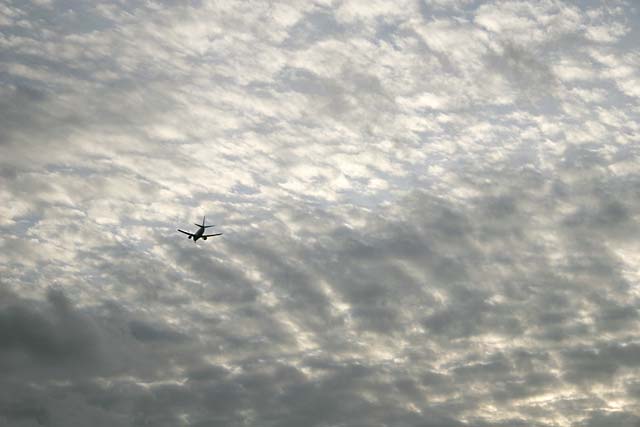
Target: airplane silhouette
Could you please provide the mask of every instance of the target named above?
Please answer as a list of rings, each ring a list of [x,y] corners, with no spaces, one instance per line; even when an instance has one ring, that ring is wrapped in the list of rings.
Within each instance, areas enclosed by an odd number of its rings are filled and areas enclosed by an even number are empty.
[[[190,233],[186,231],[180,229],[176,230],[187,235],[189,239],[193,239],[194,243],[199,239],[207,240],[208,237],[218,236],[224,233],[218,233],[205,235],[204,233],[206,228],[213,227],[215,225],[205,225],[205,217],[203,217],[202,224],[193,224],[200,228],[194,233]]]

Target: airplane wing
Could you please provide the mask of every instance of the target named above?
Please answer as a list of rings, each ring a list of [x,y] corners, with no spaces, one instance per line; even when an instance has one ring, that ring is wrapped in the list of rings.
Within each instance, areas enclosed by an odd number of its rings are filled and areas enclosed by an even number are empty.
[[[224,233],[216,233],[214,234],[204,235],[201,237],[210,237],[222,235]]]
[[[176,230],[184,234],[188,235],[192,237],[195,234],[190,233],[180,229]]]

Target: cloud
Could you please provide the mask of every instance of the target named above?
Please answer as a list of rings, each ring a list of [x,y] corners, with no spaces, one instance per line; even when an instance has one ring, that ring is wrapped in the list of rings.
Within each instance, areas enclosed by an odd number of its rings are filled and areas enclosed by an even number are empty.
[[[4,307],[1,325],[2,335],[1,339],[5,345],[5,354],[11,359],[18,354],[23,354],[29,359],[36,359],[38,363],[49,365],[82,363],[83,359],[92,359],[95,345],[95,335],[90,325],[70,307],[69,302],[64,295],[58,291],[50,290],[47,296],[49,307],[43,314],[20,304]]]
[[[465,0],[393,4],[349,2],[134,2],[123,5],[63,4],[54,2],[10,3],[0,8],[0,180],[0,371],[6,381],[0,389],[0,425],[44,425],[214,425],[596,426],[637,424],[638,322],[638,148],[637,48],[629,42],[637,32],[630,5],[619,1],[603,7],[543,0],[474,2]],[[196,244],[175,232],[205,215],[224,235]]]
[[[500,47],[500,51],[495,53],[488,53],[487,58],[490,67],[503,74],[510,83],[516,92],[520,92],[521,96],[531,99],[540,100],[541,97],[554,95],[557,76],[553,69],[547,64],[538,59],[536,53],[530,52],[525,48],[516,46],[511,44],[507,44]]]

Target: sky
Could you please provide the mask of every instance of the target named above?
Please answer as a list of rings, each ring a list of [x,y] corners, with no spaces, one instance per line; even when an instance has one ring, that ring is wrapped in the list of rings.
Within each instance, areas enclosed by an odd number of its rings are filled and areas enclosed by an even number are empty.
[[[640,49],[640,4],[631,0],[406,0],[168,1],[1,0],[0,13],[0,426],[143,426],[640,427]],[[224,235],[195,243],[175,229],[194,230],[204,215]]]

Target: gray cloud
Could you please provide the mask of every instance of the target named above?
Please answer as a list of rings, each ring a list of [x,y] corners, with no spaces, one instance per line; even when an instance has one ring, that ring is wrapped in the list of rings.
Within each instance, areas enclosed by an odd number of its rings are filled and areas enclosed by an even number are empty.
[[[10,360],[19,354],[45,365],[72,364],[88,360],[92,360],[95,355],[94,349],[97,344],[91,323],[73,310],[65,296],[60,291],[50,290],[47,296],[48,307],[44,312],[21,304],[4,306],[0,323],[1,339],[4,344],[5,354]]]
[[[493,52],[487,55],[487,61],[490,70],[500,73],[509,81],[513,90],[521,97],[529,101],[533,101],[537,104],[542,102],[546,98],[553,97],[556,90],[557,80],[550,65],[539,59],[540,54],[523,47],[508,42],[500,46],[501,52]]]
[[[510,1],[364,2],[152,2],[105,5],[77,2],[11,2],[0,8],[0,368],[0,425],[100,426],[329,425],[589,427],[638,424],[638,235],[637,60],[633,7],[626,3],[596,4]],[[205,214],[225,235],[195,244],[176,233]]]

